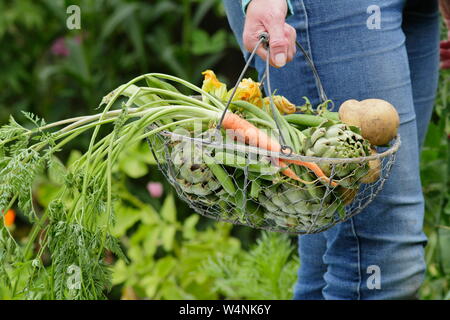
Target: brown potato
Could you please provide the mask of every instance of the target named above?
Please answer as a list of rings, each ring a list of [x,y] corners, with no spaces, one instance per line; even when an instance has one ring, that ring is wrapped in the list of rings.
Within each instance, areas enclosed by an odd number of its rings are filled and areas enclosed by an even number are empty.
[[[346,124],[356,126],[361,129],[361,135],[373,145],[385,145],[396,136],[400,122],[399,116],[395,108],[389,102],[379,99],[367,99],[359,102],[356,100],[347,100],[339,107],[339,116],[341,121]]]
[[[368,140],[374,145],[385,145],[396,136],[400,122],[399,115],[393,106],[386,101],[378,99],[368,99],[360,102],[361,107],[363,111],[362,113],[361,124],[362,136]]]
[[[339,109],[339,116],[341,121],[349,125],[360,127],[361,126],[361,122],[360,121],[361,117],[360,113],[361,109],[360,102],[356,100],[352,99],[346,101],[342,103]]]

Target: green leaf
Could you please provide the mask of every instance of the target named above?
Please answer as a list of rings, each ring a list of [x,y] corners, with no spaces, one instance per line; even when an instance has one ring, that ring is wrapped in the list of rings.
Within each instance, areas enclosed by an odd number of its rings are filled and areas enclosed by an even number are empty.
[[[120,7],[120,9],[116,10],[114,14],[110,18],[104,22],[103,27],[100,38],[105,38],[112,34],[119,25],[123,24],[125,20],[132,17],[135,11],[138,7],[138,3],[128,3],[130,4],[125,4]]]
[[[44,183],[40,185],[39,186],[36,191],[36,199],[39,204],[44,207],[47,207],[53,199],[55,199],[60,192],[61,188],[61,186],[53,183]]]
[[[162,240],[163,248],[167,251],[171,251],[173,247],[174,239],[175,241],[176,226],[172,225],[167,225],[163,228],[162,233]]]
[[[55,156],[53,156],[49,166],[48,169],[48,174],[50,181],[55,183],[58,184],[63,184],[64,182],[64,178],[67,172],[65,167],[63,163]]]
[[[192,33],[192,52],[197,55],[210,54],[217,53],[223,51],[226,45],[226,31],[222,30],[217,31],[213,36],[209,36],[209,35],[206,31],[199,29],[195,29]]]
[[[168,276],[172,271],[172,269],[176,266],[177,262],[172,256],[166,256],[156,262],[154,270],[154,275],[160,278],[164,278]]]
[[[116,207],[116,223],[112,230],[112,234],[117,237],[123,236],[129,228],[130,228],[140,219],[141,215],[141,211],[128,206],[121,205]]]
[[[70,154],[67,160],[66,165],[69,168],[73,165],[75,161],[77,161],[80,157],[81,159],[82,153],[78,150],[72,149],[74,150],[71,150]]]
[[[175,223],[176,221],[176,208],[174,199],[173,194],[169,194],[166,198],[161,209],[160,214],[163,219],[168,222]]]
[[[124,172],[128,176],[135,179],[140,178],[144,176],[148,173],[148,169],[145,163],[136,159],[127,159],[129,160],[122,161],[120,167]]]
[[[155,295],[159,285],[160,285],[161,281],[161,279],[154,275],[149,275],[142,279],[141,284],[145,289],[145,293],[148,299],[149,298],[154,298]]]
[[[197,214],[193,214],[186,219],[183,224],[183,238],[190,239],[194,238],[196,233],[196,229],[195,228],[199,220],[200,216]]]
[[[440,261],[441,261],[445,274],[450,274],[450,249],[449,251],[450,245],[450,229],[446,229],[442,228],[438,230],[439,242],[439,249],[441,257]]]
[[[152,225],[152,224],[156,224],[159,222],[159,218],[158,213],[150,204],[148,204],[144,207],[146,208],[141,208],[141,213],[140,217],[142,221],[143,224]]]
[[[150,257],[153,257],[157,250],[159,246],[160,242],[159,238],[162,231],[161,227],[158,225],[155,225],[151,226],[147,226],[146,228],[145,237],[143,241],[143,249],[146,255]]]
[[[115,264],[113,269],[113,273],[112,284],[115,285],[125,282],[128,279],[129,275],[128,268],[124,261],[122,260],[118,260]]]
[[[155,160],[147,144],[144,142],[142,143],[137,143],[129,147],[120,155],[119,160],[119,169],[123,171],[128,176],[132,178],[140,178],[144,176],[148,173],[148,164],[152,165],[156,164]]]

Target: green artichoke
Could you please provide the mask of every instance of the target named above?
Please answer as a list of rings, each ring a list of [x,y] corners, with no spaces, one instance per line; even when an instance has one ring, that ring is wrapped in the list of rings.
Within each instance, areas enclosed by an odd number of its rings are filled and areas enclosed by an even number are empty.
[[[258,195],[258,201],[265,210],[265,218],[270,219],[275,226],[296,231],[305,231],[322,227],[333,222],[335,212],[341,203],[339,199],[336,199],[331,192],[325,197],[325,187],[318,185],[308,185],[300,186],[287,183],[280,183],[268,187],[262,188]]]
[[[208,206],[212,206],[218,204],[221,196],[225,194],[222,186],[208,166],[204,161],[203,156],[203,151],[199,145],[185,141],[174,143],[170,155],[173,166],[169,169],[172,170],[171,176],[175,179],[176,183],[184,194],[190,201]]]
[[[305,155],[314,157],[333,158],[349,158],[362,157],[370,155],[370,143],[359,134],[357,129],[341,123],[332,123],[328,122],[320,126],[307,129],[302,132],[306,135],[305,144]],[[333,164],[325,162],[317,162],[319,166],[327,176],[338,182],[342,186],[348,188],[355,188],[359,187],[358,180],[368,173],[369,168],[367,163],[351,163]]]

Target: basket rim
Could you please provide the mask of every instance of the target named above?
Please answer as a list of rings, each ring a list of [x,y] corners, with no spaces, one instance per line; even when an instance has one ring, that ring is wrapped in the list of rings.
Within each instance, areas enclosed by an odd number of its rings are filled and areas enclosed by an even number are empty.
[[[400,134],[398,134],[390,141],[394,143],[386,150],[378,154],[363,157],[345,158],[335,158],[315,157],[295,154],[291,155],[288,155],[281,152],[275,152],[255,147],[240,143],[229,144],[225,143],[216,143],[199,138],[196,138],[164,130],[157,134],[167,137],[170,137],[173,141],[188,140],[198,144],[205,145],[209,148],[221,149],[234,151],[277,158],[285,160],[294,160],[318,163],[325,162],[329,164],[360,163],[384,158],[395,154],[401,146],[401,141]]]

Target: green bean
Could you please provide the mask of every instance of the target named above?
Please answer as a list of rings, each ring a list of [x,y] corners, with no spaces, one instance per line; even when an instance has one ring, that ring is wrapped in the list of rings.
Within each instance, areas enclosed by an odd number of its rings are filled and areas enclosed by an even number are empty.
[[[223,169],[221,165],[217,164],[212,158],[205,154],[203,154],[204,160],[207,165],[217,179],[221,184],[225,191],[229,193],[230,195],[234,195],[236,193],[236,189],[234,184],[228,173]]]
[[[258,181],[258,179],[254,179],[251,184],[250,195],[252,198],[257,199],[261,189],[261,187]]]

